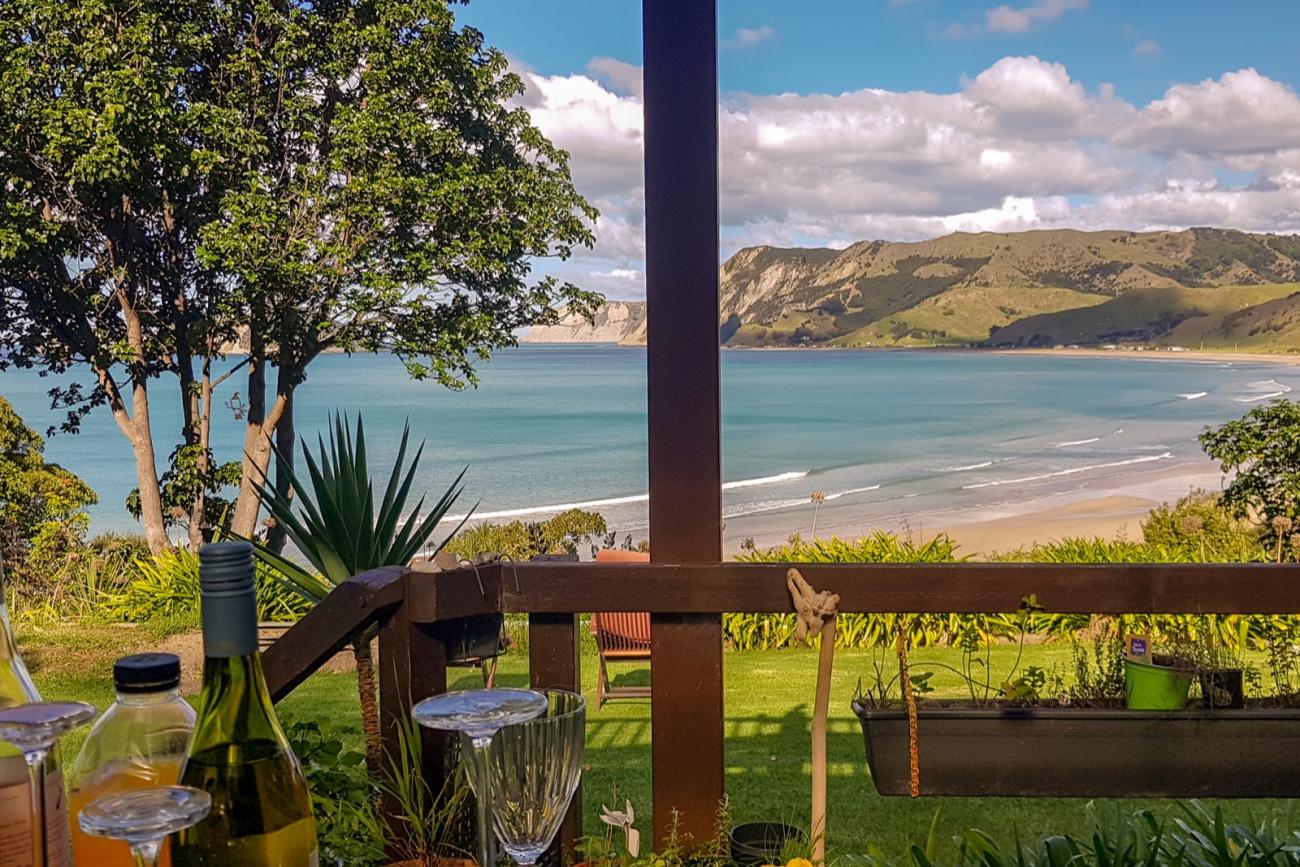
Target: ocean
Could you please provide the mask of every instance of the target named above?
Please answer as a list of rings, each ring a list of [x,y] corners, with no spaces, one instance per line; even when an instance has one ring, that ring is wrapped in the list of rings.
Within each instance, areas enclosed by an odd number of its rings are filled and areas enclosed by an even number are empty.
[[[823,491],[829,504],[852,505],[865,527],[939,514],[974,513],[1085,489],[1137,472],[1205,461],[1196,434],[1300,386],[1300,368],[1262,361],[1148,360],[1133,356],[1091,357],[944,351],[727,351],[723,351],[724,513],[731,522],[758,515],[793,532],[807,527],[812,491]],[[599,510],[619,532],[644,535],[646,511],[645,349],[597,345],[525,345],[480,364],[480,387],[459,392],[409,379],[394,357],[326,355],[313,362],[297,406],[299,433],[314,438],[334,409],[364,417],[372,467],[378,476],[390,466],[404,422],[426,446],[416,487],[436,495],[466,466],[466,493],[455,511],[497,521],[542,517],[573,506]],[[47,443],[46,458],[79,474],[99,492],[101,502],[91,510],[93,531],[136,529],[122,504],[135,482],[130,450],[107,411],[95,410],[77,435],[56,434]],[[45,394],[52,383],[29,371],[0,372],[0,390],[30,425],[41,431],[60,420]],[[162,379],[151,394],[159,456],[164,459],[181,424],[172,382]],[[221,407],[213,426],[213,445],[220,460],[237,459],[244,431],[231,410]],[[237,375],[225,385],[222,401],[244,385]]]

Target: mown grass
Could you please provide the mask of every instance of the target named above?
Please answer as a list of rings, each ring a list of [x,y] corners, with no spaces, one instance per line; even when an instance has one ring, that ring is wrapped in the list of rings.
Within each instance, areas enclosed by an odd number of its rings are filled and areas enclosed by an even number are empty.
[[[848,706],[860,678],[866,680],[873,671],[871,651],[838,650],[832,692],[829,752],[830,845],[841,853],[863,852],[868,842],[877,842],[890,855],[901,856],[912,842],[923,842],[937,810],[944,840],[973,826],[1004,840],[1033,837],[1050,832],[1082,833],[1087,827],[1087,800],[1075,799],[884,798],[876,794],[867,772],[861,731]],[[726,722],[726,778],[735,820],[773,819],[808,824],[809,725],[816,664],[815,654],[801,650],[728,652],[724,657]],[[588,714],[588,763],[583,792],[586,828],[597,830],[599,807],[632,799],[645,830],[650,829],[650,722],[648,701],[623,701]],[[31,657],[36,679],[46,698],[90,700],[102,708],[111,700],[110,675],[112,658],[150,639],[122,630],[62,629],[20,636]],[[346,674],[317,674],[279,705],[285,720],[311,719],[335,736],[358,746],[361,738],[353,678]],[[1289,828],[1300,828],[1300,802],[1256,801],[1228,805],[1230,817],[1275,817]],[[1022,665],[1066,668],[1070,662],[1069,645],[1051,643],[1027,647]],[[526,654],[512,651],[502,659],[497,680],[503,685],[526,685]],[[913,650],[913,666],[937,662],[955,666],[959,654],[950,648]],[[940,695],[962,695],[959,676],[940,667],[932,680]],[[1010,668],[1016,648],[994,647],[991,668],[998,675]],[[590,646],[583,658],[584,693],[593,699],[596,667]],[[481,684],[477,672],[465,671],[453,675],[454,688],[471,688]],[[624,667],[619,683],[648,683],[647,670]],[[1125,810],[1150,805],[1163,812],[1174,811],[1174,802],[1123,802]],[[65,755],[74,755],[84,737],[84,729],[65,740]]]

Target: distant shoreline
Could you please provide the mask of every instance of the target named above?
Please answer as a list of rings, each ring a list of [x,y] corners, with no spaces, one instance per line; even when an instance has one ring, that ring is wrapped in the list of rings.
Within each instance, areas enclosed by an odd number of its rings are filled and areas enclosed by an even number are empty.
[[[915,353],[921,352],[1092,358],[1120,358],[1134,360],[1165,361],[1257,361],[1300,366],[1300,348],[1293,354],[1240,351],[1186,349],[1177,352],[1166,348],[1121,348],[1112,350],[1096,348],[1064,348],[1028,347],[1024,348],[952,346],[902,346],[854,347],[823,345],[791,346],[723,346],[721,350],[744,352],[807,352]],[[626,344],[609,341],[580,341],[542,342],[522,341],[522,345],[534,347],[555,346],[600,346],[623,349],[644,349],[646,344]]]

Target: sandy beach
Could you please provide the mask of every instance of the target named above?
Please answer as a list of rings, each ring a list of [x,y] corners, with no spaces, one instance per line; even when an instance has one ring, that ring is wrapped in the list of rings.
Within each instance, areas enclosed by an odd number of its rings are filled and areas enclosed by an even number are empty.
[[[1273,363],[1294,366],[1300,365],[1300,354],[1259,353],[1188,349],[1181,351],[1172,351],[1165,349],[1114,349],[1022,348],[1018,349],[992,349],[975,351],[1001,355],[1040,355],[1064,357],[1099,358],[1116,358],[1136,360],[1175,362],[1254,362]]]
[[[888,530],[924,540],[944,532],[960,544],[960,553],[977,556],[1009,551],[1060,538],[1076,536],[1141,539],[1141,524],[1151,509],[1163,503],[1171,503],[1195,489],[1218,491],[1225,480],[1216,462],[1206,459],[1103,479],[1082,480],[1066,488],[1043,491],[1020,501],[963,511],[901,512],[885,520],[864,524],[860,508],[851,503],[823,505],[817,513],[817,537],[854,538],[877,530]],[[803,509],[743,516],[729,520],[724,529],[724,544],[727,554],[738,554],[744,541],[751,538],[759,548],[783,544],[794,531],[808,539],[812,531],[813,507]]]

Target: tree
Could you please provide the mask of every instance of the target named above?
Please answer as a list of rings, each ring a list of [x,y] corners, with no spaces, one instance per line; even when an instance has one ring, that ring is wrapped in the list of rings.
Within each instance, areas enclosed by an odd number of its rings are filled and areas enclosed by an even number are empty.
[[[1262,524],[1265,537],[1281,556],[1283,542],[1289,542],[1293,530],[1300,529],[1300,445],[1300,405],[1287,400],[1277,400],[1251,410],[1244,417],[1200,434],[1199,442],[1210,457],[1220,462],[1223,472],[1235,474],[1223,494],[1223,502],[1238,515],[1251,518]]]
[[[388,0],[384,2],[291,2],[281,6],[259,4],[254,26],[241,35],[256,51],[229,50],[230,106],[246,106],[245,123],[259,138],[242,183],[224,197],[221,218],[204,227],[200,254],[209,266],[235,276],[234,289],[248,317],[249,353],[243,482],[231,522],[234,533],[253,533],[259,502],[255,486],[270,464],[272,434],[291,471],[294,451],[293,396],[313,360],[327,350],[396,352],[411,376],[458,389],[475,380],[472,360],[514,343],[518,328],[557,321],[560,306],[590,315],[599,297],[552,278],[531,276],[534,259],[569,256],[576,245],[590,245],[595,211],[574,191],[565,154],[543,137],[517,102],[525,89],[502,53],[485,45],[481,32],[457,26],[445,0]],[[289,493],[287,474],[277,474],[277,489]],[[266,377],[274,366],[274,394],[268,398]]]
[[[96,494],[83,480],[57,465],[46,463],[43,458],[44,441],[37,433],[26,426],[7,400],[0,396],[0,569],[19,582],[41,581],[55,573],[55,567],[64,556],[82,543],[90,522],[84,508],[97,502]]]
[[[573,190],[565,154],[544,138],[517,103],[523,83],[473,28],[457,28],[446,0],[209,0],[143,0],[130,4],[11,0],[0,5],[0,279],[0,368],[13,365],[60,374],[89,370],[89,381],[52,390],[52,400],[69,411],[62,429],[74,432],[85,414],[106,405],[134,451],[141,521],[152,549],[164,549],[169,510],[183,511],[193,544],[207,537],[210,497],[226,479],[208,441],[215,389],[235,371],[213,372],[229,340],[246,341],[247,428],[232,529],[248,536],[259,510],[254,483],[269,465],[272,435],[291,453],[293,396],[314,357],[327,350],[397,352],[412,375],[458,388],[473,381],[474,360],[513,343],[517,328],[556,321],[561,306],[590,313],[598,298],[566,282],[532,276],[533,261],[590,244],[595,211]],[[163,375],[176,377],[184,423],[161,450],[174,446],[168,478],[159,477],[149,389]],[[275,369],[274,396],[268,400],[268,372]]]
[[[106,405],[134,452],[141,522],[152,550],[168,547],[151,412],[150,385],[163,374],[176,375],[185,425],[177,434],[197,473],[209,471],[205,418],[213,384],[210,365],[232,328],[224,317],[220,277],[200,267],[195,254],[200,228],[212,220],[240,162],[233,158],[254,142],[236,115],[212,100],[220,79],[210,37],[226,7],[175,0],[143,0],[137,3],[64,3],[59,0],[10,0],[0,6],[0,181],[5,193],[0,213],[0,369],[13,365],[59,374],[88,374],[89,380],[51,389],[52,404],[69,410],[61,429],[74,433],[87,412]],[[204,510],[200,501],[190,503],[192,533]]]

